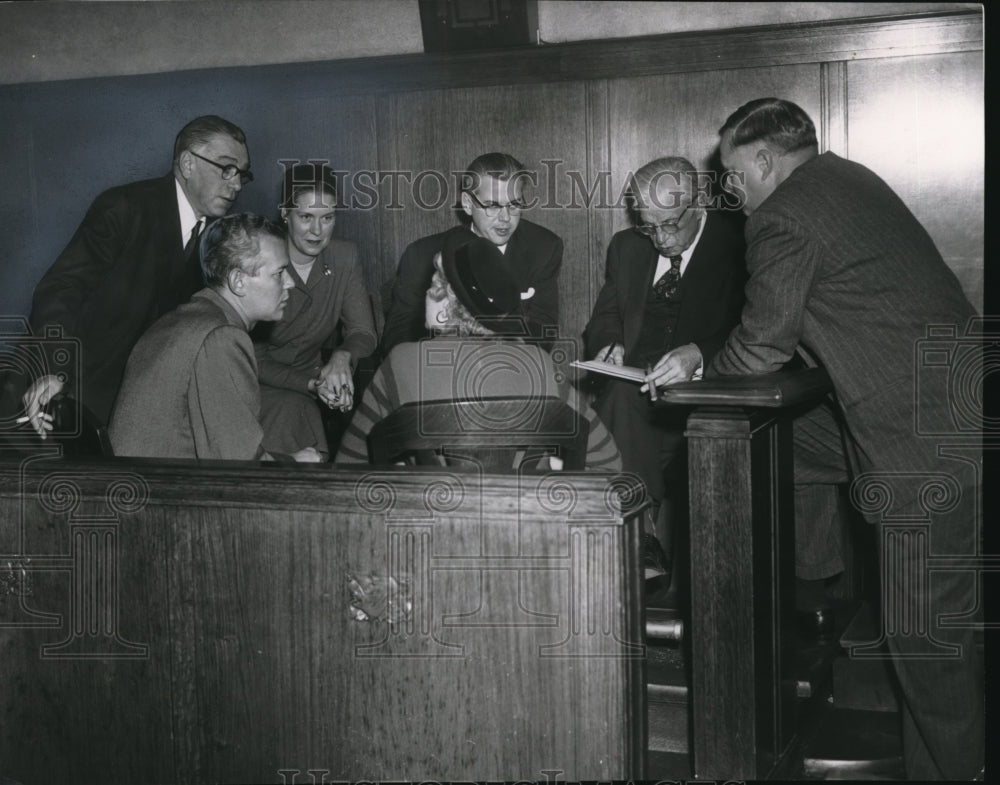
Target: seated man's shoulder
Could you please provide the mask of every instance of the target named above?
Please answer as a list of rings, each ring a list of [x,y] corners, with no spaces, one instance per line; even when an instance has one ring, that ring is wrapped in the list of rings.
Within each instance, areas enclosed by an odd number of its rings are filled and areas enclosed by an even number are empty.
[[[206,341],[210,336],[213,341],[253,345],[250,335],[242,325],[234,324],[232,320],[218,305],[207,298],[195,295],[189,302],[182,305],[162,318],[156,325],[162,330],[176,331],[202,335]]]
[[[222,359],[228,362],[235,362],[243,368],[246,359],[255,358],[255,352],[252,340],[246,331],[234,325],[226,323],[220,324],[203,323],[197,333],[200,338],[201,351],[206,359],[218,360]],[[254,359],[254,376],[256,379],[256,360]]]
[[[425,236],[411,242],[406,248],[403,255],[404,259],[412,256],[433,258],[434,254],[442,248],[448,238],[455,234],[470,233],[465,225],[459,225],[445,231]]]
[[[559,235],[540,225],[526,219],[522,219],[519,224],[517,230],[525,239],[536,245],[549,246],[562,246],[562,240]]]

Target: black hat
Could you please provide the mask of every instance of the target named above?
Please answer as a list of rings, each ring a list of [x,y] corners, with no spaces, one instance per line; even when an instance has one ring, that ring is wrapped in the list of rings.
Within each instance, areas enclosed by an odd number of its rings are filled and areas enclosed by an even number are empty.
[[[526,332],[521,303],[534,294],[533,290],[523,294],[510,272],[504,255],[495,244],[484,238],[476,237],[457,245],[447,244],[442,251],[443,273],[459,301],[479,323],[493,332],[510,334]]]

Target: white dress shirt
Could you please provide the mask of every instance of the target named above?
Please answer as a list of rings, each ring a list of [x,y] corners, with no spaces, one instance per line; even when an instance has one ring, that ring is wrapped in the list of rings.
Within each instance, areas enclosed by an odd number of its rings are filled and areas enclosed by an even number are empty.
[[[181,238],[181,247],[186,247],[191,235],[192,230],[196,223],[204,222],[204,217],[197,215],[188,200],[179,182],[175,177],[175,186],[180,220]]]
[[[684,251],[680,254],[682,259],[680,269],[680,275],[683,275],[704,230],[706,219],[706,214],[702,213],[700,217],[700,225],[697,232],[692,241]],[[655,282],[671,268],[669,257],[661,255],[658,258],[657,266],[652,280]]]

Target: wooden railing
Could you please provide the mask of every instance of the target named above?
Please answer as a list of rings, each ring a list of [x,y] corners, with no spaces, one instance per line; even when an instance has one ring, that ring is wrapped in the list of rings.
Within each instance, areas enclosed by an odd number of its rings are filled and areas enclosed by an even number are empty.
[[[718,378],[665,388],[662,405],[684,404],[697,406],[688,419],[691,566],[691,683],[693,772],[698,779],[765,778],[779,762],[793,737],[795,689],[783,661],[782,629],[788,626],[794,606],[794,552],[791,418],[797,410],[816,402],[832,388],[823,369],[807,369],[757,376]]]
[[[365,470],[114,459],[88,462],[40,454],[22,461],[0,461],[0,640],[6,665],[0,703],[7,718],[0,736],[4,775],[27,781],[37,775],[37,749],[47,749],[46,772],[78,782],[306,782],[310,768],[341,778],[540,779],[549,775],[570,778],[642,778],[645,774],[645,661],[636,487],[623,478],[575,473],[511,476],[448,471]],[[790,417],[831,389],[823,370],[673,385],[662,399],[697,407],[689,418],[691,548],[692,770],[699,779],[763,778],[774,771],[794,735],[794,682],[787,678],[781,640],[794,598]]]
[[[64,459],[42,453],[22,460],[0,460],[0,640],[4,676],[0,686],[0,773],[19,781],[140,782],[312,782],[342,780],[464,780],[623,779],[644,777],[646,727],[637,498],[642,489],[627,477],[589,474],[494,475],[457,471],[359,470],[214,462]]]

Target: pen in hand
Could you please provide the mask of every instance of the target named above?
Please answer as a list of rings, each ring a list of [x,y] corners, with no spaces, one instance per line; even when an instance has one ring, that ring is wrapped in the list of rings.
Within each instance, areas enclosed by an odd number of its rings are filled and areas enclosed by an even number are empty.
[[[602,361],[606,363],[610,359],[616,345],[617,344],[613,343],[609,345],[609,346],[607,351],[604,356]]]

